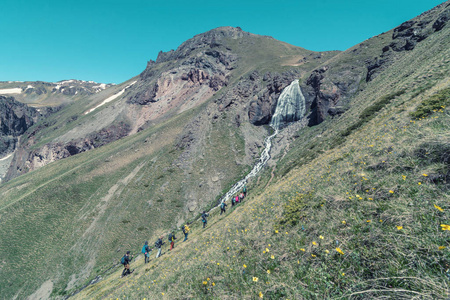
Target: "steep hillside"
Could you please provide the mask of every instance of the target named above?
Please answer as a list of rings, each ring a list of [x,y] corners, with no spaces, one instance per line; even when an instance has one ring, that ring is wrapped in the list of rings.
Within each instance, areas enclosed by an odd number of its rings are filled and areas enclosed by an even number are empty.
[[[0,264],[0,292],[6,298],[68,296],[99,276],[103,279],[74,296],[81,298],[254,298],[258,297],[295,299],[324,297],[365,298],[388,296],[395,298],[444,298],[450,296],[445,274],[449,258],[447,228],[448,193],[449,95],[449,2],[391,31],[373,38],[344,52],[315,53],[265,37],[243,32],[238,28],[219,28],[194,37],[176,50],[160,54],[156,62],[149,62],[145,72],[129,81],[73,103],[28,129],[10,169],[11,180],[0,186],[0,252],[5,254]],[[221,216],[212,210],[208,229],[202,230],[198,222],[192,223],[193,232],[188,242],[178,244],[175,250],[145,266],[138,260],[135,264],[137,271],[130,277],[119,279],[118,261],[127,249],[138,253],[144,240],[155,241],[156,237],[197,218],[200,211],[213,207],[230,186],[248,172],[262,151],[263,140],[270,133],[267,127],[272,117],[283,89],[298,80],[304,94],[306,115],[301,122],[288,126],[277,135],[270,167],[249,184],[250,192],[244,203]],[[384,54],[392,56],[376,68],[372,68],[374,58]],[[426,38],[415,38],[415,32],[427,32]]]
[[[144,266],[142,256],[132,263],[136,271],[129,277],[119,278],[121,268],[111,269],[101,281],[85,289],[73,297],[82,299],[148,298],[254,299],[350,298],[359,299],[380,298],[409,299],[414,298],[445,299],[450,296],[448,278],[450,259],[448,239],[449,205],[450,110],[450,51],[449,26],[444,25],[387,66],[364,84],[364,88],[349,100],[348,108],[339,118],[327,119],[318,126],[300,129],[285,155],[280,154],[275,170],[269,169],[250,187],[250,195],[240,206],[229,209],[225,216],[212,212],[207,229],[202,229],[198,222],[192,224],[192,232],[187,242],[179,242],[173,252],[166,251],[160,259],[152,258],[150,264]],[[412,21],[418,22],[424,16],[432,17],[433,25],[449,12],[448,2]],[[387,41],[394,32],[387,32]],[[140,248],[131,248],[137,254]]]

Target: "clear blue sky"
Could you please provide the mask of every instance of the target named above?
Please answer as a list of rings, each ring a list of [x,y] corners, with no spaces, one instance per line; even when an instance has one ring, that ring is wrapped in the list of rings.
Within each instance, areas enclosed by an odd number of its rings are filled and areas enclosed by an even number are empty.
[[[344,50],[362,41],[392,28],[443,2],[442,0],[380,0],[376,1],[334,0],[285,0],[271,1],[235,0],[215,1],[111,0],[0,0],[0,81],[16,80],[23,81],[33,80],[56,81],[67,79],[78,79],[109,83],[120,83],[142,72],[148,59],[155,59],[160,50],[166,51],[177,48],[182,42],[198,34],[220,26],[240,26],[243,30],[257,34],[268,35],[285,42],[311,50]]]

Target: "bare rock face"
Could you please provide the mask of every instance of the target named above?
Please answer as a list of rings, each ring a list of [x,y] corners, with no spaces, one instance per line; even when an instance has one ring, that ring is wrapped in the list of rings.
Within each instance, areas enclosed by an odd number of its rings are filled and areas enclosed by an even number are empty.
[[[25,104],[18,102],[12,97],[0,96],[0,155],[11,152],[15,149],[18,137],[20,136],[37,121],[40,116],[36,109],[29,107]]]
[[[151,105],[157,102],[160,106],[161,111],[154,114],[156,117],[166,112],[172,108],[177,107],[183,110],[187,106],[191,107],[208,99],[216,92],[228,84],[228,76],[235,67],[238,57],[231,50],[222,44],[224,39],[234,39],[249,34],[237,28],[227,27],[221,27],[196,36],[180,45],[177,50],[172,50],[168,52],[160,52],[156,61],[149,61],[146,70],[140,74],[138,81],[128,96],[127,102],[131,104],[144,105]]]
[[[130,126],[126,123],[120,122],[120,123],[112,125],[97,132],[89,134],[86,138],[73,140],[67,143],[55,142],[57,143],[49,143],[38,149],[30,151],[28,149],[35,142],[34,137],[35,130],[27,133],[28,142],[18,148],[9,168],[5,176],[6,181],[46,165],[49,163],[75,155],[107,144],[127,136],[130,130]]]

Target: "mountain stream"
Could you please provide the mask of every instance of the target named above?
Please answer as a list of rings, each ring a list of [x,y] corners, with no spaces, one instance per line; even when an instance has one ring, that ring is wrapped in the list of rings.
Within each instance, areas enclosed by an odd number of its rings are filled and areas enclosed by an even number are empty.
[[[276,109],[271,121],[270,125],[274,130],[273,134],[265,138],[264,142],[265,146],[259,160],[250,172],[242,179],[233,185],[227,193],[219,199],[219,203],[225,202],[235,195],[241,190],[251,177],[256,176],[265,165],[271,157],[270,152],[272,145],[272,140],[287,123],[294,122],[302,119],[306,111],[305,99],[301,91],[298,80],[295,80],[283,90],[278,99]]]

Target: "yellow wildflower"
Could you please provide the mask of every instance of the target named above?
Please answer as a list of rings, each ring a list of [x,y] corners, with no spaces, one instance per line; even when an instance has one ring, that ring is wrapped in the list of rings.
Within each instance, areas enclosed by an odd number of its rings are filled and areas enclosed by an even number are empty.
[[[207,281],[210,281],[210,278],[207,278]]]
[[[265,251],[268,252],[269,252],[269,249],[267,247]]]
[[[365,221],[368,223],[369,223],[372,221],[370,220]]]
[[[342,276],[345,276],[345,273],[342,273]]]
[[[246,268],[248,267],[244,264],[243,267]]]
[[[325,250],[326,253],[329,254],[329,250]]]
[[[438,250],[443,250],[447,247],[443,246],[440,246],[439,245]]]
[[[450,231],[450,225],[443,224],[439,225],[442,227],[442,230],[446,230]]]
[[[404,229],[403,228],[403,226],[396,226],[398,230]]]
[[[344,255],[344,253],[339,247],[335,249],[337,250],[336,251],[341,254]]]
[[[305,252],[305,249],[304,248],[300,248],[301,251]]]
[[[344,224],[345,226],[346,222],[345,220],[341,222],[343,223],[341,224]]]
[[[445,211],[443,209],[435,204],[434,203],[434,207],[438,210],[442,212]]]
[[[275,230],[275,233],[278,233],[278,230]]]
[[[207,285],[207,281],[203,281],[203,285]]]
[[[212,286],[215,286],[215,283],[213,281]]]
[[[259,292],[258,296],[259,294],[259,298],[263,298],[263,293],[261,292]]]
[[[425,177],[429,176],[428,175],[424,173],[425,174],[421,174]]]
[[[311,255],[314,259],[316,256],[317,255],[311,254]]]
[[[270,274],[270,270],[267,270],[267,274]]]
[[[253,281],[256,282],[258,281],[258,278],[257,277],[253,277]]]
[[[423,183],[419,182],[418,181],[418,185],[421,185]]]
[[[324,239],[324,238],[321,234],[319,237],[320,239]]]
[[[389,193],[393,194],[394,192],[395,191],[389,190]]]
[[[313,241],[312,244],[316,246],[318,245],[317,242]]]
[[[271,259],[274,259],[275,258],[274,255],[271,255]]]

